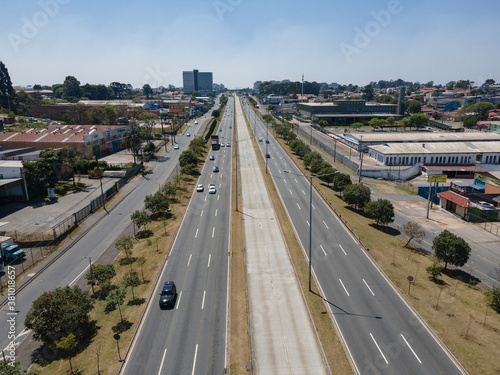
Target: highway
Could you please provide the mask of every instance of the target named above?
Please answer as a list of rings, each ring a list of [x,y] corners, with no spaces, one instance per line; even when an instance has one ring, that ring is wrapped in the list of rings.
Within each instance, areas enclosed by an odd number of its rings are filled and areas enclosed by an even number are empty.
[[[268,148],[269,155],[268,166],[299,239],[307,251],[309,240],[309,226],[312,225],[312,257],[313,271],[320,288],[321,294],[325,300],[347,350],[347,354],[356,373],[361,374],[462,374],[466,372],[409,305],[400,295],[382,272],[343,226],[329,208],[314,191],[311,206],[309,197],[310,181],[305,178],[256,116],[253,109],[246,103],[244,107],[257,138],[269,136],[270,143],[258,142],[262,153]],[[312,223],[309,222],[309,211],[312,207]]]
[[[131,352],[120,373],[125,374],[223,374],[227,366],[227,333],[229,260],[230,250],[231,160],[231,147],[222,147],[217,151],[209,151],[216,159],[212,161],[208,160],[197,183],[204,185],[204,192],[194,192],[173,246],[168,260],[160,276],[153,298],[148,304],[147,311],[131,348]],[[175,307],[169,310],[160,310],[158,303],[158,296],[164,281],[174,281],[177,287],[177,297]],[[234,100],[230,98],[226,107],[226,113],[221,121],[219,136],[227,142],[231,139],[233,119],[232,113]],[[208,194],[208,188],[211,183],[216,184],[216,194]],[[217,165],[221,171],[215,174],[212,168]]]
[[[174,170],[181,152],[186,150],[191,139],[182,134],[177,137],[180,149],[169,152],[167,160],[160,162],[149,162],[150,167],[153,172],[147,178],[137,177],[122,188],[122,194],[127,195],[119,205],[112,209],[108,208],[109,214],[105,216],[65,253],[57,260],[44,269],[45,265],[51,263],[51,257],[45,260],[30,273],[26,277],[30,278],[30,282],[16,294],[16,313],[15,317],[16,323],[16,342],[20,343],[28,337],[30,332],[24,329],[24,320],[28,311],[31,307],[33,301],[45,292],[51,291],[58,287],[68,285],[74,285],[78,279],[84,275],[89,269],[89,260],[82,257],[90,257],[94,262],[111,245],[122,236],[123,231],[131,224],[130,213],[144,208],[144,196],[157,192],[159,183],[164,183],[166,179]],[[6,348],[10,341],[8,336],[9,324],[3,323],[13,316],[8,316],[7,305],[3,305],[0,312],[0,348]],[[194,134],[201,125],[189,125],[187,130]]]

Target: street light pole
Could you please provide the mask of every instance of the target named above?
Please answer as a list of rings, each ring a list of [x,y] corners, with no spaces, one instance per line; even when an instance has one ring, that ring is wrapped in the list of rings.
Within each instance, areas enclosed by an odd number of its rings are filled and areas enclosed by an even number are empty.
[[[103,208],[106,212],[105,203],[105,197],[103,192],[102,177],[102,172],[100,168],[97,156],[95,156],[95,159],[97,163],[97,166],[99,170],[100,182],[101,192],[101,196],[103,200]]]
[[[321,177],[339,173],[338,170],[334,172],[320,175],[312,176],[306,176],[302,173],[301,175],[309,179],[310,185],[310,196],[309,219],[309,243],[308,245],[309,249],[308,254],[309,252],[309,262],[308,267],[309,269],[308,274],[309,272],[308,289],[310,293],[312,290],[311,286],[312,280],[312,212],[313,184],[312,179],[316,177]],[[298,173],[293,173],[288,170],[284,170],[283,173],[296,174]]]

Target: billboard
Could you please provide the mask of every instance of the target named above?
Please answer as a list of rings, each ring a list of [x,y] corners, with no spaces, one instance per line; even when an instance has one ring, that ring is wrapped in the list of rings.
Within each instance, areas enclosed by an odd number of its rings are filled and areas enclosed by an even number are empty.
[[[184,113],[185,111],[185,105],[183,104],[177,104],[173,105],[169,105],[169,112],[172,113]]]
[[[447,181],[447,175],[428,175],[428,182],[430,182],[443,183]]]

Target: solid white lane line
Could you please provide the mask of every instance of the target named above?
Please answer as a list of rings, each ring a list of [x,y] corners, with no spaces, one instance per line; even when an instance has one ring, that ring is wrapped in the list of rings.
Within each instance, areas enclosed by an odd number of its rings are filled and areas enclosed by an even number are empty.
[[[195,238],[197,238],[198,233],[198,229],[197,227],[195,234]]]
[[[381,350],[379,346],[375,340],[372,334],[370,332],[370,335],[375,344],[377,348],[381,354],[383,358],[386,363],[387,365],[388,363],[388,362],[385,356]]]
[[[346,288],[340,278],[339,279],[339,280],[347,295],[350,296]]]
[[[215,229],[215,227],[213,227],[212,235],[212,239],[214,237]]]
[[[167,349],[165,349],[163,356],[161,361],[159,370],[158,375],[160,375],[162,370],[163,365],[167,351]]]
[[[198,344],[196,344],[195,355],[194,354],[193,366],[192,375],[194,375],[195,374],[196,360],[198,348]]]
[[[296,203],[299,209],[300,210],[301,210],[300,205],[297,203]]]
[[[207,267],[209,268],[210,266],[211,258],[211,254],[209,254],[208,263]]]
[[[190,254],[187,265],[187,267],[189,267],[192,256],[192,254]]]
[[[217,215],[217,208],[215,211],[215,218]]]
[[[410,345],[407,341],[405,337],[404,337],[402,333],[401,336],[414,355],[417,359],[420,364],[422,364],[421,360],[419,358]]]
[[[201,218],[203,215],[204,209],[203,211],[202,209],[200,216]]]
[[[327,229],[329,229],[329,228],[325,221],[323,221],[324,224]]]
[[[365,280],[366,279],[362,279],[366,286],[369,290],[374,297],[375,295]]]
[[[204,305],[206,293],[206,291],[204,291],[203,296],[201,309],[203,310],[204,309]]]
[[[346,256],[347,254],[343,248],[342,245],[339,244],[339,246],[344,253]]]
[[[290,194],[293,195],[293,191],[292,193],[291,189],[289,189]]]
[[[176,309],[178,309],[178,307],[179,307],[182,294],[182,291],[180,291],[176,305]]]
[[[320,245],[320,247],[324,253],[325,255],[326,257],[327,255],[327,254],[322,245]]]

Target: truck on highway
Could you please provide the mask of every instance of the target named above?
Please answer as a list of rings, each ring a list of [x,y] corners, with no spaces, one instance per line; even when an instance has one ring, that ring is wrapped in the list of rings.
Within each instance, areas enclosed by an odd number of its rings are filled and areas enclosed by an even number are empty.
[[[8,238],[11,240],[2,240],[1,244],[0,245],[0,253],[2,261],[3,262],[8,262],[12,261],[16,259],[25,257],[25,252],[16,244],[14,244],[12,238]]]
[[[211,139],[212,150],[218,150],[220,149],[219,136],[217,135],[213,135],[212,134]]]

